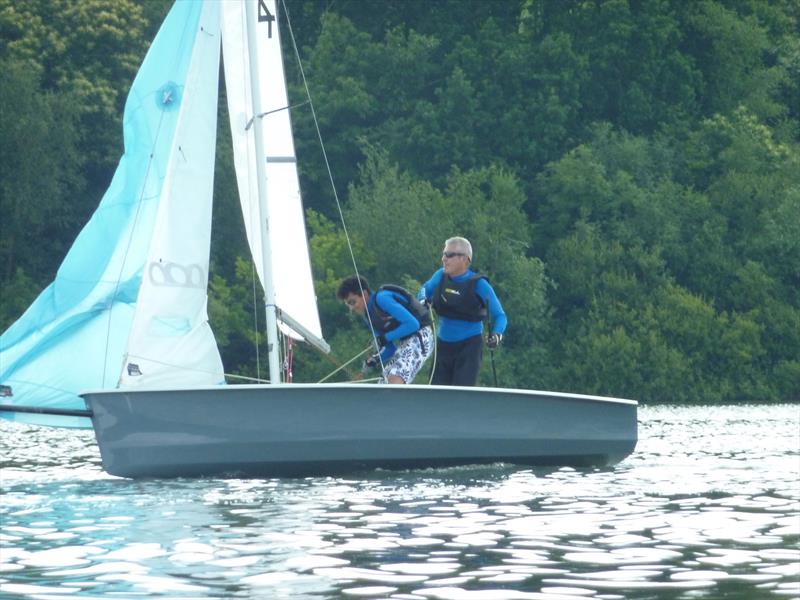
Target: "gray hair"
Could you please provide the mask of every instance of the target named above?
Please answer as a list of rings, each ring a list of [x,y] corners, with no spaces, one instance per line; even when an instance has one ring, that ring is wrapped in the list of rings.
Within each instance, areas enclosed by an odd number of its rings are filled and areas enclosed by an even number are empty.
[[[445,247],[450,245],[455,246],[458,251],[465,253],[471,263],[472,259],[472,247],[470,241],[463,237],[453,237],[446,240]]]

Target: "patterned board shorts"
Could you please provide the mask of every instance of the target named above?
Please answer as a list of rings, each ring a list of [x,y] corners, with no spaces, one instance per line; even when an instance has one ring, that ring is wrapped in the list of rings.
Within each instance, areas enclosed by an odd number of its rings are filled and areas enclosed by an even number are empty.
[[[414,334],[400,342],[394,354],[386,363],[384,373],[384,383],[392,375],[401,377],[406,384],[412,383],[426,360],[431,356],[433,349],[433,339],[432,328],[428,326],[419,330],[419,335]]]

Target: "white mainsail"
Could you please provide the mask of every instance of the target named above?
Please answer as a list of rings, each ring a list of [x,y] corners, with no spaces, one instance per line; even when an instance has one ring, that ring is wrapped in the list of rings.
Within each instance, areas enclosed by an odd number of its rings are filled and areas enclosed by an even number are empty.
[[[136,387],[210,385],[224,382],[222,362],[209,324],[206,310],[216,135],[220,39],[219,32],[219,3],[205,2],[194,39],[194,48],[184,89],[165,90],[174,95],[175,110],[179,111],[178,123],[173,141],[147,261],[144,266],[134,319],[130,332],[124,366],[120,378],[120,387]]]
[[[322,336],[312,277],[286,89],[276,9],[274,0],[258,0],[258,20],[254,28],[257,65],[250,65],[246,8],[243,2],[222,2],[222,42],[226,86],[238,186],[249,244],[262,285],[271,287],[279,323],[285,334],[304,339],[326,351],[328,347]],[[259,207],[258,179],[259,159],[264,167],[266,207]],[[263,156],[257,157],[256,129],[260,129],[263,145]],[[251,80],[251,67],[258,75],[256,83]],[[260,107],[254,107],[253,95],[260,99]]]

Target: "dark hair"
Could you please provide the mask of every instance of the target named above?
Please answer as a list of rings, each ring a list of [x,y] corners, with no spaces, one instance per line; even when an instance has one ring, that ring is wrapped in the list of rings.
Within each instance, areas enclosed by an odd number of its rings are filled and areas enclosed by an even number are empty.
[[[349,276],[342,281],[337,291],[336,295],[339,300],[343,300],[349,296],[350,294],[361,295],[362,291],[369,292],[369,286],[368,282],[364,277],[358,276]]]

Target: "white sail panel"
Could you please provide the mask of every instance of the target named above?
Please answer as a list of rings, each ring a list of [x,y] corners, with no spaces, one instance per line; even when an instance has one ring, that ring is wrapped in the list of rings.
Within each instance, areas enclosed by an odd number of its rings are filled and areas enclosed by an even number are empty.
[[[297,169],[274,0],[258,0],[257,52],[261,114],[254,117],[247,41],[248,37],[244,3],[228,2],[222,4],[222,38],[227,96],[233,140],[234,158],[241,202],[250,249],[262,284],[271,278],[279,322],[284,332],[299,339],[304,339],[296,329],[304,328],[313,336],[321,339],[321,329],[314,290]],[[266,163],[266,214],[262,215],[259,203],[256,156],[255,128],[261,128],[265,155],[259,159]],[[263,264],[261,236],[265,230],[269,248],[270,264]],[[293,329],[285,321],[294,321],[298,326]]]
[[[224,382],[222,363],[207,317],[207,293],[214,171],[220,40],[219,31],[219,3],[208,2],[203,5],[185,88],[174,90],[179,117],[160,200],[154,231],[143,273],[134,319],[129,338],[125,363],[120,379],[120,387],[144,387],[218,384]]]

